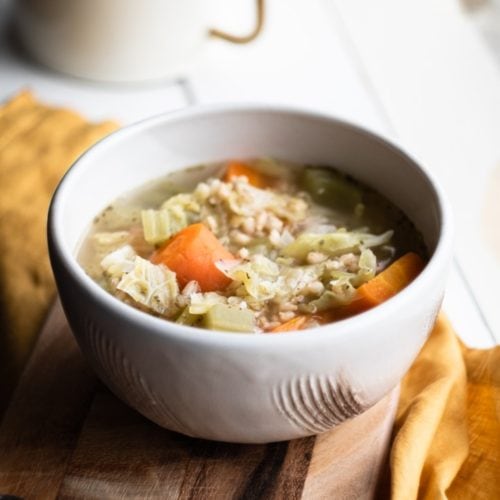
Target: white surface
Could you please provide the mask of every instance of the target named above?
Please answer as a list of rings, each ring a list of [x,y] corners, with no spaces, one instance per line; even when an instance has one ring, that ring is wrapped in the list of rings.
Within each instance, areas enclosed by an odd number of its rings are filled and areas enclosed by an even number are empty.
[[[375,104],[367,92],[350,55],[341,42],[341,30],[327,14],[323,0],[273,0],[268,2],[266,13],[267,21],[262,35],[251,45],[236,47],[217,40],[208,47],[205,62],[188,75],[198,102],[258,101],[287,104],[330,113],[361,123],[366,127],[383,134],[389,133]],[[213,22],[228,26],[243,24],[250,14],[246,9],[226,9],[224,18],[215,12]],[[220,0],[215,0],[220,4],[225,4]],[[252,1],[246,7],[252,7]]]
[[[484,320],[481,315],[481,311],[480,307],[476,302],[476,298],[469,284],[465,281],[460,269],[457,265],[455,261],[452,267],[443,306],[453,326],[460,336],[466,345],[472,346],[478,348],[487,348],[493,346],[494,340],[489,331],[485,327]]]
[[[268,22],[261,38],[249,46],[235,47],[216,40],[210,45],[206,59],[181,82],[169,82],[147,87],[123,87],[101,86],[60,76],[23,61],[0,38],[0,99],[23,87],[30,86],[46,101],[74,107],[94,119],[116,118],[125,123],[195,102],[259,101],[283,103],[332,113],[358,122],[386,136],[394,136],[428,165],[440,178],[448,191],[456,212],[458,233],[456,258],[444,306],[458,332],[469,345],[483,347],[493,344],[493,333],[500,341],[500,298],[495,286],[500,277],[500,265],[487,248],[478,223],[489,176],[500,162],[498,132],[500,128],[500,79],[495,62],[473,24],[460,9],[458,0],[431,1],[397,0],[274,0],[269,2]],[[246,31],[252,23],[253,0],[213,0],[211,23],[223,29]],[[8,0],[0,0],[0,20],[5,22]]]
[[[485,200],[488,190],[500,166],[500,73],[493,58],[456,0],[422,0],[415,2],[392,0],[381,0],[374,2],[363,0],[335,0],[338,10],[367,69],[374,89],[401,141],[440,177],[448,192],[455,212],[457,223],[456,252],[458,265],[475,296],[491,334],[500,342],[500,320],[499,295],[496,285],[500,280],[500,256],[492,247],[484,233],[500,231],[500,224],[485,226]],[[466,327],[469,333],[473,328],[472,323]],[[459,307],[466,307],[466,303],[461,301]],[[462,323],[456,327],[462,330]]]

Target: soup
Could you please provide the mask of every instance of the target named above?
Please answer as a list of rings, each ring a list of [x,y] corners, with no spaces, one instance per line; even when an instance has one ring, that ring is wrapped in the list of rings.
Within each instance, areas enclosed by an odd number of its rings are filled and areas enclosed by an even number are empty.
[[[377,192],[329,167],[299,165],[270,159],[240,160],[185,169],[148,184],[116,200],[97,216],[79,251],[79,261],[89,276],[115,297],[147,313],[181,324],[231,332],[276,333],[304,329],[340,320],[365,311],[392,297],[410,283],[425,266],[426,252],[421,236],[405,214]]]

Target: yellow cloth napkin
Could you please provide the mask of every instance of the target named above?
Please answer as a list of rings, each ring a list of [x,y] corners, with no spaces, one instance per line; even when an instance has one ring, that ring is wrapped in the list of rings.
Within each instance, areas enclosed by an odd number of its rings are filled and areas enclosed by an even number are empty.
[[[427,499],[449,498],[454,499],[500,499],[500,347],[485,350],[469,349],[460,342],[445,317],[440,317],[428,341],[402,382],[400,398],[394,430],[395,436],[391,452],[392,497],[398,500],[418,498]]]
[[[17,376],[30,351],[53,297],[55,289],[46,249],[46,220],[48,205],[56,185],[66,170],[79,155],[93,143],[117,127],[111,121],[93,125],[72,111],[48,107],[37,102],[32,94],[26,91],[19,94],[0,108],[0,414]]]
[[[390,462],[392,498],[399,500],[448,498],[455,499],[500,499],[500,347],[485,351],[468,349],[461,343],[446,320],[441,316],[429,339],[402,383]],[[0,347],[1,363],[10,358],[12,367],[19,369],[24,362],[54,294],[54,287],[46,253],[45,234],[46,213],[50,197],[56,183],[78,154],[99,138],[116,128],[112,122],[95,125],[90,124],[71,111],[49,108],[38,103],[31,94],[24,92],[0,108]]]

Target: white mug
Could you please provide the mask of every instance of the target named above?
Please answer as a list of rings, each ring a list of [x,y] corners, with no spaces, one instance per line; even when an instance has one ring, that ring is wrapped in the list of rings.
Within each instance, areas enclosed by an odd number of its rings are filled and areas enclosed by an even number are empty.
[[[233,43],[247,43],[256,38],[262,28],[264,11],[264,0],[256,0],[257,8],[256,24],[254,30],[246,36],[239,37],[214,29],[207,29],[205,18],[206,0],[18,0],[16,4],[16,23],[22,42],[34,57],[46,65],[62,72],[89,79],[105,81],[128,82],[158,79],[177,75],[189,66],[199,55],[208,35],[222,38]]]

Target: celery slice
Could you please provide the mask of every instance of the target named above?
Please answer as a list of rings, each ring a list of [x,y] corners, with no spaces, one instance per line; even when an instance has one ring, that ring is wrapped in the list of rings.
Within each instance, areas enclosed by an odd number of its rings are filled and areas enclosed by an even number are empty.
[[[176,320],[176,323],[184,325],[191,326],[195,324],[200,318],[200,316],[198,315],[193,314],[189,312],[189,307],[185,307],[183,311],[181,313]]]
[[[162,209],[158,210],[148,209],[141,212],[142,222],[145,240],[149,243],[154,245],[162,243],[188,225],[186,214],[182,212],[166,209]]]
[[[254,319],[254,314],[248,310],[225,304],[215,304],[204,316],[204,326],[209,329],[214,330],[218,330],[234,332],[253,332],[255,328]]]

